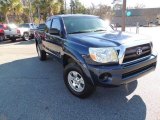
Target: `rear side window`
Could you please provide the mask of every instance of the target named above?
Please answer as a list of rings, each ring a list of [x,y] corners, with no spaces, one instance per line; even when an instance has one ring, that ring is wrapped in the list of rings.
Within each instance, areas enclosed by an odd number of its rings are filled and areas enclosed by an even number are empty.
[[[51,28],[54,28],[60,31],[61,29],[61,25],[59,19],[53,19],[52,25]]]
[[[30,28],[29,24],[22,24],[20,25],[19,26],[19,27]]]

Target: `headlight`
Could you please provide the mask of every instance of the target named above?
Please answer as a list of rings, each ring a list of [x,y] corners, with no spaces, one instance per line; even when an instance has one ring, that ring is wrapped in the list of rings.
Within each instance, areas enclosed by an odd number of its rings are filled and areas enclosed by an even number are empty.
[[[96,62],[102,63],[117,62],[118,62],[118,56],[117,52],[114,48],[110,47],[106,48],[89,48],[89,53],[92,60]]]

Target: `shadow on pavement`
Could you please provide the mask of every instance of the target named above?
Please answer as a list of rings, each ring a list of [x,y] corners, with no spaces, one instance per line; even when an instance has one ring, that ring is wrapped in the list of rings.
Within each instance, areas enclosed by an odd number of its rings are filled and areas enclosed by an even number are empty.
[[[32,58],[19,60],[4,64],[0,65],[0,119],[13,120],[145,120],[146,116],[146,106],[142,98],[138,95],[134,95],[131,99],[127,99],[127,95],[131,94],[135,90],[137,86],[137,82],[129,83],[129,92],[127,92],[124,86],[113,88],[99,88],[98,86],[96,92],[90,97],[86,99],[80,99],[73,96],[66,88],[63,81],[63,69],[61,65],[57,62],[55,60],[49,59],[45,62],[39,61],[37,57]]]
[[[27,45],[34,44],[34,39],[27,41],[22,40],[24,39],[16,39],[16,41],[14,42],[8,39],[9,40],[7,40],[0,42],[0,45],[12,44],[12,43],[16,45]]]
[[[16,41],[14,42],[12,40],[8,39],[6,40],[5,40],[1,42],[0,41],[0,45],[4,45],[2,44],[6,45],[4,44],[9,44],[13,43],[22,42],[24,40],[22,39],[16,39]]]
[[[23,41],[19,42],[16,44],[14,45],[30,45],[35,43],[34,39],[27,41]]]

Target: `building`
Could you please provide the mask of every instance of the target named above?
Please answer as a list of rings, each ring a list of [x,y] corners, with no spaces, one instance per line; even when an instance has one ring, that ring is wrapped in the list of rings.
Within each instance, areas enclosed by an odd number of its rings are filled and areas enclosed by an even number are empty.
[[[152,24],[160,24],[160,8],[143,8],[141,9],[130,9],[126,10],[131,12],[131,16],[130,17],[126,17],[126,26],[136,26],[138,22],[140,26],[142,26]],[[115,10],[115,12],[114,10],[115,14],[112,20],[113,25],[114,24],[119,24],[117,25],[121,26],[122,20],[122,11],[120,10]]]

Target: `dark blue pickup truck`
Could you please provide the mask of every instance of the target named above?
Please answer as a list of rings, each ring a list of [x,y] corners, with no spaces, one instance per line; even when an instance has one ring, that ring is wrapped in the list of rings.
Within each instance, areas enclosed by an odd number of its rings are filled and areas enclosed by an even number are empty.
[[[35,38],[37,51],[39,56],[40,60],[46,60],[47,54],[52,55],[60,61],[63,65],[64,69],[64,81],[66,85],[70,92],[76,96],[83,98],[89,96],[95,89],[96,85],[119,85],[126,84],[135,80],[152,71],[156,69],[157,55],[153,55],[153,46],[151,41],[149,41],[143,36],[138,35],[125,32],[115,31],[110,27],[103,20],[96,16],[88,15],[56,15],[58,16],[53,16],[47,19],[44,29],[41,29],[35,32]]]

